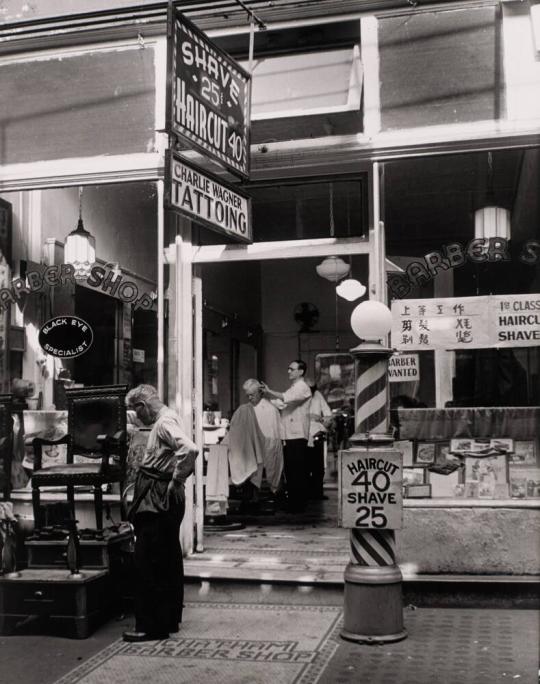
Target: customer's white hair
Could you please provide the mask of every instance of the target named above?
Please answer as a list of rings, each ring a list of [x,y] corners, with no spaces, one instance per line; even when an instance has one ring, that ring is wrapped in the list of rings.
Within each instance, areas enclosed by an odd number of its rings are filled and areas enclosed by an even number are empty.
[[[255,379],[251,378],[249,379],[248,379],[243,383],[242,387],[245,392],[256,390],[260,390],[261,389],[261,385],[259,381]]]
[[[130,408],[134,407],[138,403],[142,402],[145,403],[150,400],[155,398],[159,399],[158,391],[155,387],[147,384],[141,384],[128,392],[125,399],[126,406]]]

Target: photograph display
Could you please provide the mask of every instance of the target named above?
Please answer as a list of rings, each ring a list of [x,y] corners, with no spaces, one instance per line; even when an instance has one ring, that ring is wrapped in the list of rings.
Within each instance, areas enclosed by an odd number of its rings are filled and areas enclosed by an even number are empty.
[[[465,458],[465,473],[466,495],[472,498],[494,498],[496,485],[507,484],[506,463],[506,455],[482,458],[470,457]]]

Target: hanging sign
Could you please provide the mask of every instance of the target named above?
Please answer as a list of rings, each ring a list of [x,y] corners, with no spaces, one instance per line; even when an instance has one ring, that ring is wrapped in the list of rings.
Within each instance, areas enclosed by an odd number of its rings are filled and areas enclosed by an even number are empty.
[[[400,350],[491,348],[540,346],[540,293],[529,295],[504,295],[434,299],[400,300],[392,302],[392,346]]]
[[[394,354],[389,359],[388,377],[390,382],[408,382],[417,381],[420,379],[419,356],[418,354]]]
[[[167,116],[167,130],[182,138],[191,148],[195,147],[204,154],[213,158],[234,172],[245,178],[249,177],[251,81],[250,75],[228,55],[212,43],[205,34],[198,29],[174,7],[169,18]]]
[[[399,451],[387,449],[352,449],[340,452],[339,487],[339,523],[341,527],[365,529],[402,529],[402,457]]]
[[[58,358],[75,358],[85,353],[91,347],[93,340],[93,332],[91,326],[84,320],[72,315],[58,316],[49,320],[40,328],[38,336],[38,341],[44,352]]]
[[[203,172],[171,152],[167,157],[166,168],[166,205],[214,230],[227,235],[237,241],[252,242],[251,213],[251,200],[235,187],[207,172]]]

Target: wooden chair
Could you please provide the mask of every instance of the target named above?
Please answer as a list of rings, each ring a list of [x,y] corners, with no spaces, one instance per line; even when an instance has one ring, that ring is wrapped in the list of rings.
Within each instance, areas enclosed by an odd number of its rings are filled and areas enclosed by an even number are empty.
[[[102,484],[119,483],[122,492],[126,469],[127,439],[125,398],[128,387],[124,385],[110,385],[67,390],[68,434],[56,441],[37,437],[32,442],[34,453],[34,469],[32,477],[32,499],[36,533],[38,536],[42,519],[40,505],[40,487],[51,486],[65,486],[72,517],[75,519],[74,487],[79,486],[93,486],[96,528],[100,536],[103,529],[103,507]],[[43,465],[43,447],[63,444],[67,447],[66,464]],[[125,520],[125,513],[121,502],[121,517]]]
[[[9,499],[11,491],[11,466],[13,453],[13,429],[12,406],[12,394],[0,394],[0,491],[2,492],[4,500]]]

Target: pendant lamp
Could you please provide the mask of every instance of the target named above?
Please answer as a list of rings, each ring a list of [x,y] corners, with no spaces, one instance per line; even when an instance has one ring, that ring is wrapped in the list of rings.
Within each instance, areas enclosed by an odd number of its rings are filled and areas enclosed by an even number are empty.
[[[332,282],[336,282],[348,275],[351,266],[338,256],[328,256],[320,264],[315,267],[318,275]],[[329,213],[330,237],[335,237],[335,229],[333,205],[333,184],[329,183]]]
[[[320,264],[315,267],[318,275],[332,282],[336,282],[340,280],[348,274],[350,270],[350,265],[348,264],[339,257],[333,256],[328,256]]]
[[[486,238],[499,238],[507,240],[511,238],[510,210],[495,205],[494,195],[493,172],[493,163],[492,152],[489,151],[487,157],[487,180],[486,205],[476,210],[474,216],[474,224],[475,238],[479,239]]]
[[[86,279],[90,274],[91,267],[95,262],[95,238],[84,227],[82,216],[82,188],[79,188],[79,217],[77,227],[67,236],[64,246],[64,263],[73,265],[75,270],[75,279]]]

